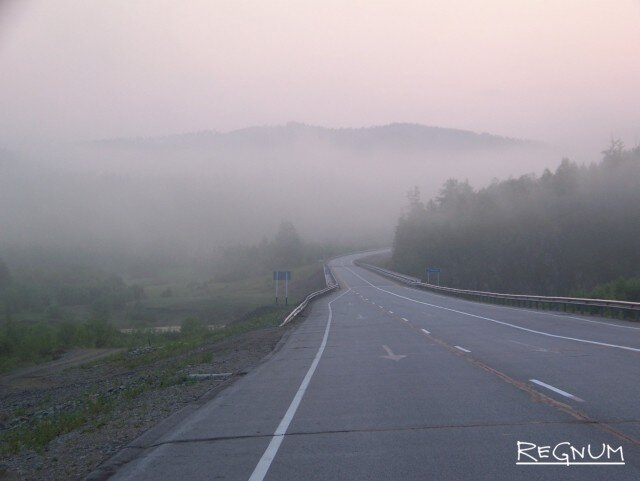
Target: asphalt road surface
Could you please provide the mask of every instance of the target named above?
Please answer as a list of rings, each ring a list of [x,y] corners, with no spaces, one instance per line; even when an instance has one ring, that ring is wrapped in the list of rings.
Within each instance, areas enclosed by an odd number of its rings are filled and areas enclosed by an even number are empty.
[[[347,256],[331,263],[343,289],[314,303],[309,314],[267,361],[219,395],[117,472],[113,479],[125,480],[475,480],[640,480],[640,324],[593,317],[573,316],[476,303],[405,287],[351,264],[355,256]]]

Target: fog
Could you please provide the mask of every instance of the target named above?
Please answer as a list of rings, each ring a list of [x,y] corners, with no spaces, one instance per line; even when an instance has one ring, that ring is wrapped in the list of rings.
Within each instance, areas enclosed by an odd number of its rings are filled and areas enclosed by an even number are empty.
[[[259,127],[223,134],[209,132],[158,138],[109,140],[70,145],[51,145],[3,156],[1,220],[3,241],[62,246],[96,246],[102,249],[126,248],[132,250],[166,249],[192,255],[235,243],[255,243],[265,236],[273,236],[281,221],[291,221],[304,237],[312,240],[356,242],[365,245],[383,245],[391,241],[395,223],[406,202],[406,191],[418,185],[427,196],[434,195],[441,184],[452,175],[482,184],[496,177],[521,174],[557,164],[557,154],[541,144],[412,125],[393,125],[368,129],[329,129],[292,123],[277,127]]]
[[[478,2],[250,2],[90,2],[29,0],[0,3],[0,255],[10,263],[23,248],[91,255],[114,253],[136,259],[149,255],[188,260],[212,255],[225,246],[256,243],[275,234],[281,222],[290,220],[304,239],[320,242],[344,242],[366,246],[389,245],[406,201],[406,192],[417,185],[428,200],[451,176],[481,187],[492,181],[555,168],[564,156],[584,163],[597,160],[611,138],[621,138],[631,146],[639,141],[640,66],[629,46],[640,44],[639,3],[626,0],[613,5],[583,1],[520,3],[498,1]]]
[[[212,129],[226,132],[254,125],[279,125],[291,121],[334,127],[355,127],[410,122],[540,140],[562,146],[566,155],[574,156],[574,149],[596,152],[613,136],[623,138],[630,144],[640,141],[638,121],[640,64],[633,46],[640,45],[640,5],[637,0],[534,2],[456,0],[447,2],[418,0],[361,2],[276,0],[264,2],[191,0],[187,3],[168,0],[89,2],[70,0],[2,0],[0,9],[0,144],[44,139],[71,142],[101,138],[163,135]]]

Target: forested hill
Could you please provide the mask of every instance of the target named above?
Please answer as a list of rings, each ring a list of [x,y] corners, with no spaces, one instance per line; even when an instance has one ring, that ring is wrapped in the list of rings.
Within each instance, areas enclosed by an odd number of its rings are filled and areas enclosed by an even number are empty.
[[[463,130],[426,126],[418,124],[398,123],[362,128],[328,128],[291,122],[285,125],[249,127],[225,133],[206,131],[159,137],[103,140],[94,142],[94,146],[126,149],[167,148],[205,148],[224,151],[231,150],[245,151],[255,149],[283,149],[302,143],[315,142],[349,150],[396,149],[419,151],[430,150],[462,150],[491,149],[503,147],[533,147],[534,142]]]
[[[109,140],[80,144],[35,145],[13,154],[0,152],[0,201],[0,226],[0,251],[3,243],[22,243],[22,239],[54,245],[106,245],[131,252],[195,252],[275,234],[274,226],[285,220],[293,222],[305,238],[375,244],[389,243],[393,234],[393,223],[404,204],[403,193],[418,175],[429,180],[424,186],[432,195],[447,177],[463,175],[476,182],[485,182],[498,175],[508,175],[528,170],[534,165],[552,166],[558,155],[533,143],[485,134],[408,124],[398,124],[358,129],[334,129],[291,123],[283,126],[247,128],[226,133],[206,132],[150,138]]]
[[[572,294],[620,278],[640,277],[640,146],[627,151],[620,142],[613,142],[600,163],[586,166],[564,159],[555,172],[546,171],[539,177],[528,175],[495,183],[476,191],[468,183],[450,180],[445,183],[438,197],[425,204],[421,201],[417,190],[410,194],[410,207],[398,223],[394,243],[393,264],[397,270],[418,276],[422,276],[426,265],[442,268],[442,284],[454,287],[504,292],[549,295]]]

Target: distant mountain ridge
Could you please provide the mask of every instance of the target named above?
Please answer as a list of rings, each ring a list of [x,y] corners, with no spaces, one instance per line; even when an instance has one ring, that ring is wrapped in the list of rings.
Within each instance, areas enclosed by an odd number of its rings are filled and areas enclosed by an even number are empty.
[[[164,136],[108,139],[94,141],[87,144],[103,148],[130,149],[199,147],[216,149],[283,148],[302,142],[315,142],[334,145],[339,148],[350,150],[453,150],[462,151],[517,147],[530,148],[540,146],[538,142],[464,130],[429,126],[409,123],[393,123],[385,125],[359,128],[332,128],[313,126],[295,122],[290,122],[284,125],[272,126],[254,126],[223,133],[212,130]]]

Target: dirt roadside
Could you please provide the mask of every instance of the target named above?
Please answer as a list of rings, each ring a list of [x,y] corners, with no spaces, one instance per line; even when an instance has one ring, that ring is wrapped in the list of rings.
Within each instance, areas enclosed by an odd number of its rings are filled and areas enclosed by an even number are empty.
[[[76,349],[66,353],[58,359],[45,363],[23,369],[17,371],[0,377],[0,393],[5,394],[14,391],[22,392],[30,390],[41,389],[50,387],[50,379],[56,375],[60,371],[70,367],[79,366],[117,353],[123,351],[123,349],[106,348],[108,349]]]
[[[0,480],[75,480],[82,479],[132,441],[161,421],[214,390],[219,389],[253,368],[272,351],[291,327],[259,329],[200,346],[193,350],[162,358],[154,362],[136,363],[136,358],[149,355],[149,347],[118,354],[118,363],[112,360],[113,352],[94,350],[77,351],[55,361],[7,376],[0,381],[0,432],[18,433],[20,437],[40,435],[46,437],[51,429],[63,430],[64,434],[56,436],[42,447],[12,452],[8,441],[0,449]],[[189,374],[208,374],[233,373],[230,377],[211,378],[204,376],[194,379]]]

